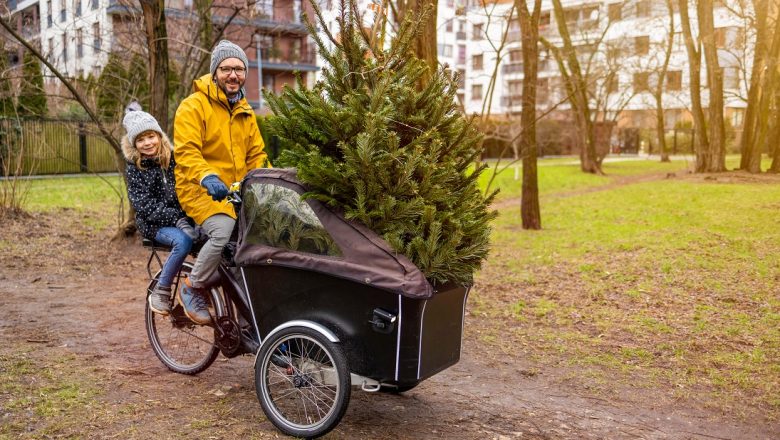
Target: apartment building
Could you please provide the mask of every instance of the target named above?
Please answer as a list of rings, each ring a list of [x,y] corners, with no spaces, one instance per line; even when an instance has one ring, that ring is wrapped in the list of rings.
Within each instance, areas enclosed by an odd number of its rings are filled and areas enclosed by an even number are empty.
[[[131,0],[12,0],[6,2],[19,32],[39,47],[41,51],[58,70],[71,77],[99,76],[112,50],[124,56],[136,52],[146,44],[138,2]],[[305,83],[313,85],[315,72],[319,69],[315,47],[301,19],[302,12],[309,10],[310,6],[306,0],[259,0],[250,4],[216,0],[210,10],[215,32],[223,31],[223,36],[245,48],[250,64],[246,84],[247,98],[252,106],[262,112],[267,111],[262,104],[261,88],[279,93],[283,86],[295,84],[295,72],[300,73]],[[174,63],[197,39],[196,13],[192,0],[172,0],[164,2],[171,56]],[[17,45],[9,45],[6,49],[13,65],[19,63],[23,50]]]
[[[665,3],[651,0],[599,1],[563,0],[564,14],[580,63],[589,71],[588,83],[594,98],[596,112],[606,112],[609,119],[620,112],[619,126],[652,127],[655,101],[650,92],[662,62],[670,22]],[[466,113],[487,113],[509,117],[521,111],[523,69],[520,26],[511,0],[444,0],[439,3],[439,61],[449,65],[460,74],[459,95]],[[716,2],[714,17],[720,65],[723,69],[727,116],[734,127],[741,126],[752,57],[751,36],[746,23],[724,2]],[[674,42],[667,73],[663,101],[667,116],[667,128],[689,117],[690,103],[688,57],[682,38],[679,13],[674,11]],[[565,101],[566,93],[558,65],[551,53],[542,46],[540,57],[537,87],[538,110],[563,118],[568,107]],[[552,9],[552,2],[544,0],[538,33],[552,45],[560,46],[562,41]],[[693,32],[697,32],[696,13],[691,13]],[[702,94],[706,108],[708,95],[706,87]],[[701,84],[706,85],[706,72],[702,70]]]

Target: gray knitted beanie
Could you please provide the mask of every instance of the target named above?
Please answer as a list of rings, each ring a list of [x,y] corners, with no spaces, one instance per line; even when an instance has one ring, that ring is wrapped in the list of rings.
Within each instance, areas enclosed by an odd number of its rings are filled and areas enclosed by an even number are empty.
[[[128,138],[131,144],[134,145],[136,137],[146,131],[154,131],[162,136],[163,132],[160,126],[156,120],[152,115],[141,110],[139,105],[132,103],[125,109],[125,115],[123,119],[123,125],[127,133]]]
[[[212,52],[210,67],[211,74],[214,75],[219,65],[227,58],[235,58],[239,59],[243,62],[245,69],[248,69],[249,63],[245,52],[237,45],[227,40],[221,40],[215,47]]]

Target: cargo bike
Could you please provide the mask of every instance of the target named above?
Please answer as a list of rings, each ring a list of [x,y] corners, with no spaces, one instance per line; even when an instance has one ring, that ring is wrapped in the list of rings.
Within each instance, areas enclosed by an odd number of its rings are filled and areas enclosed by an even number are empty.
[[[171,371],[194,375],[208,368],[218,356],[255,355],[255,388],[265,416],[279,429],[289,435],[312,438],[323,435],[336,426],[347,409],[353,386],[366,391],[404,392],[459,361],[468,286],[449,284],[432,286],[414,264],[392,250],[384,240],[363,225],[352,222],[314,199],[301,197],[307,190],[298,182],[292,169],[260,169],[252,171],[226,201],[237,206],[238,220],[233,241],[226,247],[219,270],[209,282],[211,325],[197,325],[187,318],[177,300],[169,316],[161,316],[146,308],[146,328],[154,353]],[[151,280],[147,291],[153,290],[157,277],[152,275],[153,261],[161,262],[158,252],[166,249],[161,245],[145,241],[151,252],[147,266]],[[175,281],[175,288],[192,267],[188,261]]]

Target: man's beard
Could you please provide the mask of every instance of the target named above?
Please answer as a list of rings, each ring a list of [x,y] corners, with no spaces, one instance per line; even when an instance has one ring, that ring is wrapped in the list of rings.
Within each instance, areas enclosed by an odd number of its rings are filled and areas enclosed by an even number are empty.
[[[239,94],[244,84],[241,80],[237,80],[232,82],[228,82],[231,80],[225,80],[223,84],[217,79],[217,84],[222,90],[228,98],[232,98]],[[229,92],[227,88],[227,84],[238,84],[238,89],[234,92]]]

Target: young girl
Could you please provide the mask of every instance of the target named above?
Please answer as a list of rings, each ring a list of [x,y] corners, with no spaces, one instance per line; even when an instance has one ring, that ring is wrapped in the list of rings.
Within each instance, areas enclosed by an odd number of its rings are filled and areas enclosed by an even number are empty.
[[[171,285],[174,277],[179,271],[195,240],[199,235],[190,224],[190,220],[183,211],[176,196],[174,174],[175,163],[170,142],[153,116],[131,105],[126,111],[123,123],[127,133],[122,140],[122,149],[127,162],[126,173],[129,200],[135,211],[136,224],[140,233],[146,238],[172,247],[171,253],[163,266],[157,285],[148,297],[149,305],[154,312],[166,315],[170,312],[172,304]]]

